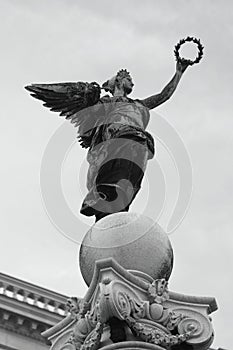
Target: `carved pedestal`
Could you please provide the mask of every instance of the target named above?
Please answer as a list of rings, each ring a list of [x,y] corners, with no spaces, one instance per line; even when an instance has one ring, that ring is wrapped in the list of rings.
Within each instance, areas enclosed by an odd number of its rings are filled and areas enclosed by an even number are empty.
[[[96,262],[94,274],[89,289],[83,299],[72,298],[68,300],[69,315],[62,321],[42,334],[52,342],[51,350],[93,350],[100,349],[105,350],[126,349],[130,350],[137,349],[149,349],[153,350],[170,349],[196,349],[207,350],[213,341],[213,331],[209,315],[217,309],[215,298],[188,296],[168,291],[167,281],[163,279],[154,280],[146,274],[139,271],[130,271],[125,269],[113,259],[103,259]]]

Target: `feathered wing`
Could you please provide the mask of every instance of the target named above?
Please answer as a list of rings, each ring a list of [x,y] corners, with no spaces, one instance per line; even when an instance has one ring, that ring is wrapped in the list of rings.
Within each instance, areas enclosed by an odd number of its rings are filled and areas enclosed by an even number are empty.
[[[99,84],[95,82],[90,83],[82,82],[69,82],[67,83],[39,84],[33,84],[25,87],[31,94],[34,98],[44,101],[43,105],[51,110],[51,111],[58,112],[60,116],[63,116],[71,121],[75,127],[78,127],[78,131],[82,147],[90,147],[91,135],[96,122],[96,119],[92,113],[90,113],[90,109],[85,108],[95,105],[100,99],[101,90]]]

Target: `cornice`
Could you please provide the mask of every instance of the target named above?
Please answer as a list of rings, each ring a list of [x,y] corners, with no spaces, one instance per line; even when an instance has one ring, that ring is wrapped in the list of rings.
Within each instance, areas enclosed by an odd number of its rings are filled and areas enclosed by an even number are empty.
[[[11,298],[9,298],[3,295],[0,295],[0,309],[4,310],[10,313],[15,313],[20,316],[23,316],[28,317],[36,321],[40,322],[45,323],[48,325],[52,326],[58,322],[63,319],[63,316],[56,313],[53,313],[45,309],[42,309],[34,305],[27,304]]]
[[[47,343],[43,337],[41,336],[41,332],[45,331],[46,329],[50,328],[50,325],[49,325],[44,322],[40,322],[31,318],[11,312],[8,311],[0,308],[0,328],[25,336],[43,343]]]
[[[67,313],[66,306],[67,297],[61,294],[52,291],[4,274],[0,272],[0,328],[28,337],[43,343],[47,342],[41,335],[41,333],[47,330],[63,320]]]
[[[26,305],[33,306],[41,310],[45,310],[51,314],[56,314],[60,316],[64,316],[67,314],[66,309],[66,302],[68,297],[58,293],[52,291],[21,280],[7,275],[0,272],[0,302],[5,302],[8,298],[12,304],[16,303],[20,308],[19,303],[25,307],[25,311],[27,309]]]

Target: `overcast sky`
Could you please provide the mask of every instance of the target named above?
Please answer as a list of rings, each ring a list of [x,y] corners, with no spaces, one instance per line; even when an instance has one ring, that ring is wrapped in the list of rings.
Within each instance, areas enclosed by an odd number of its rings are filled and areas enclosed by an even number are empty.
[[[233,341],[232,325],[232,268],[233,264],[232,165],[233,122],[232,117],[232,70],[233,6],[231,0],[219,1],[184,0],[168,1],[96,1],[60,0],[54,1],[0,0],[1,84],[1,208],[1,240],[0,271],[65,294],[83,296],[86,288],[78,267],[78,252],[79,246],[59,233],[46,214],[41,198],[39,177],[42,158],[49,140],[63,121],[43,107],[41,103],[31,98],[23,87],[32,82],[89,81],[102,83],[121,68],[127,68],[131,73],[135,83],[134,98],[143,98],[160,91],[173,75],[175,70],[173,47],[179,39],[188,35],[199,36],[205,47],[205,54],[201,63],[188,69],[172,99],[156,110],[179,134],[190,156],[193,170],[193,194],[191,204],[184,220],[177,230],[170,236],[175,254],[175,264],[170,281],[170,290],[193,295],[215,296],[220,309],[212,316],[216,335],[214,346],[231,349]],[[67,157],[63,173],[63,189],[69,205],[78,217],[82,198],[77,189],[77,173],[85,174],[87,166],[85,162],[86,152],[75,143]],[[165,173],[171,168],[162,147],[158,146],[158,154]],[[174,199],[170,171],[168,175],[169,190],[167,194],[168,207]],[[148,197],[150,175],[144,180],[144,192],[141,197]],[[153,132],[156,126],[156,116],[152,114],[148,130]],[[140,202],[135,199],[134,211],[142,210]],[[156,175],[151,160],[147,173]],[[94,221],[79,219],[87,225]],[[75,138],[75,132],[71,131],[72,142]]]

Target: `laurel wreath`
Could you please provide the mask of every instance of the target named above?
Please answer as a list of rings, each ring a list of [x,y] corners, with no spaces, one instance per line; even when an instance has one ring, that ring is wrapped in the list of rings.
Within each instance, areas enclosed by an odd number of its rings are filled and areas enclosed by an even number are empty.
[[[191,65],[199,63],[203,56],[203,52],[204,46],[201,44],[200,39],[194,38],[195,37],[190,37],[188,36],[187,38],[183,39],[180,40],[175,46],[174,52],[175,56],[177,62],[181,62],[185,60],[189,65]],[[187,42],[192,42],[197,45],[198,51],[198,53],[195,59],[193,60],[182,58],[180,57],[179,52],[181,46]]]

